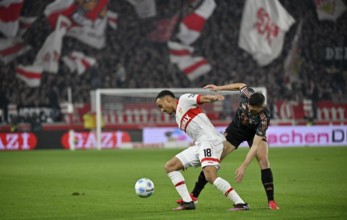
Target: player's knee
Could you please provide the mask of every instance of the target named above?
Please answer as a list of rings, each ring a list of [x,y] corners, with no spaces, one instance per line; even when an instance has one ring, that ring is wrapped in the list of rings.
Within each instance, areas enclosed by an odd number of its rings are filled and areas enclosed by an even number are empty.
[[[178,171],[179,169],[179,164],[177,164],[177,162],[171,160],[169,161],[165,164],[164,168],[167,174],[168,173],[169,173],[173,171]]]
[[[203,171],[206,179],[209,183],[213,184],[213,183],[217,177],[217,175],[215,171],[216,170],[211,169],[207,169],[205,167]]]
[[[258,161],[259,165],[261,169],[265,169],[270,167],[270,165],[269,161],[267,157],[263,157],[265,158],[260,158]]]
[[[166,173],[172,172],[173,170],[173,166],[169,163],[171,162],[167,162],[164,166],[164,171],[165,169]]]

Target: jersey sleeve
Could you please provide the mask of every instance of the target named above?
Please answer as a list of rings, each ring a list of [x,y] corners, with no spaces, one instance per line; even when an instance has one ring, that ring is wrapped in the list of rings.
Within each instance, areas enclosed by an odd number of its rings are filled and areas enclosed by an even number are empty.
[[[240,91],[240,102],[243,103],[248,103],[249,98],[252,93],[253,93],[253,89],[249,88],[246,86],[245,86],[241,88]]]
[[[261,136],[266,136],[266,132],[268,128],[270,120],[270,118],[265,115],[263,111],[260,115],[259,114],[261,120],[256,130],[256,135]]]
[[[196,105],[201,104],[200,99],[201,95],[199,94],[184,94],[180,97],[180,101],[182,101],[186,103],[187,105],[194,106],[198,106]]]
[[[240,91],[241,95],[243,95],[247,97],[248,99],[250,97],[251,93],[250,94],[249,90],[247,86],[245,86],[241,88]]]

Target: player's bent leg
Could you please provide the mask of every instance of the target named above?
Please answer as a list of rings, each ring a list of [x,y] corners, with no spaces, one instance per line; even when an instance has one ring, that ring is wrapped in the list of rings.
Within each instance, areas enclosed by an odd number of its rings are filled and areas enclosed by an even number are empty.
[[[195,209],[195,207],[194,203],[190,197],[189,192],[185,183],[185,180],[182,174],[179,170],[183,169],[184,167],[182,162],[176,157],[175,157],[171,159],[165,164],[165,172],[166,170],[168,176],[171,180],[176,189],[176,190],[181,197],[183,201],[183,202],[179,207],[172,209],[176,211],[181,210],[190,210]]]
[[[167,174],[168,173],[174,171],[182,170],[184,167],[182,163],[177,157],[174,157],[168,161],[167,162],[164,167],[164,168]]]
[[[208,182],[206,179],[203,171],[201,171],[195,184],[194,188],[191,193],[190,195],[195,204],[199,203],[198,202],[198,198],[201,192],[204,188],[205,186]],[[227,141],[224,141],[223,144],[223,151],[221,156],[221,160],[223,159],[233,151],[237,148]],[[177,199],[175,203],[180,204],[184,201],[181,199]]]
[[[223,151],[221,156],[221,160],[222,160],[237,148],[229,142],[228,141],[224,141],[223,144]]]
[[[230,209],[230,211],[247,210],[249,209],[248,205],[242,199],[238,194],[231,186],[227,181],[220,177],[216,178],[213,184],[217,189],[221,192],[229,199],[234,203],[234,208]],[[244,209],[241,209],[241,206],[244,206]],[[239,209],[234,209],[236,207]]]
[[[203,166],[203,171],[206,179],[209,183],[213,184],[213,183],[217,177],[217,170],[219,170],[215,167],[217,166],[205,166],[204,168]]]
[[[228,210],[231,211],[236,211],[249,210],[249,207],[247,203],[245,203],[235,190],[234,190],[228,182],[222,178],[217,176],[217,167],[215,166],[205,166],[203,169],[205,176],[207,181],[211,183],[229,199],[234,203],[234,207]]]

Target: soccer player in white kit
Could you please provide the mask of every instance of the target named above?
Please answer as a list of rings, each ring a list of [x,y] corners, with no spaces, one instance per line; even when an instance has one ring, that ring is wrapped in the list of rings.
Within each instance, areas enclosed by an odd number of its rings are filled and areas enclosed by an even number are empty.
[[[176,99],[174,94],[168,90],[163,90],[156,96],[156,105],[160,108],[162,112],[169,114],[175,113],[176,121],[180,129],[189,135],[194,141],[194,145],[179,153],[165,164],[165,170],[183,201],[183,203],[173,210],[190,210],[195,209],[195,205],[191,198],[183,176],[180,170],[190,167],[194,167],[201,166],[207,181],[212,184],[228,198],[234,203],[234,207],[228,210],[232,211],[249,210],[248,206],[226,180],[217,176],[217,172],[220,167],[220,161],[223,150],[223,145],[226,140],[224,136],[217,132],[205,113],[203,113],[199,106],[201,104],[224,100],[223,96],[219,94],[211,95],[189,94],[185,94]]]

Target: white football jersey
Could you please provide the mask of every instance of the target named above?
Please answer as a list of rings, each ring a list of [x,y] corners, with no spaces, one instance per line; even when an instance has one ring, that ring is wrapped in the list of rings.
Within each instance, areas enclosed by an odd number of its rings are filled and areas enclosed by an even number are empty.
[[[197,143],[207,141],[214,145],[218,145],[222,143],[225,139],[224,135],[220,134],[215,128],[205,113],[203,113],[201,109],[198,105],[202,103],[199,102],[201,95],[197,94],[183,94],[178,100],[176,112],[176,121],[180,129],[186,133]]]

